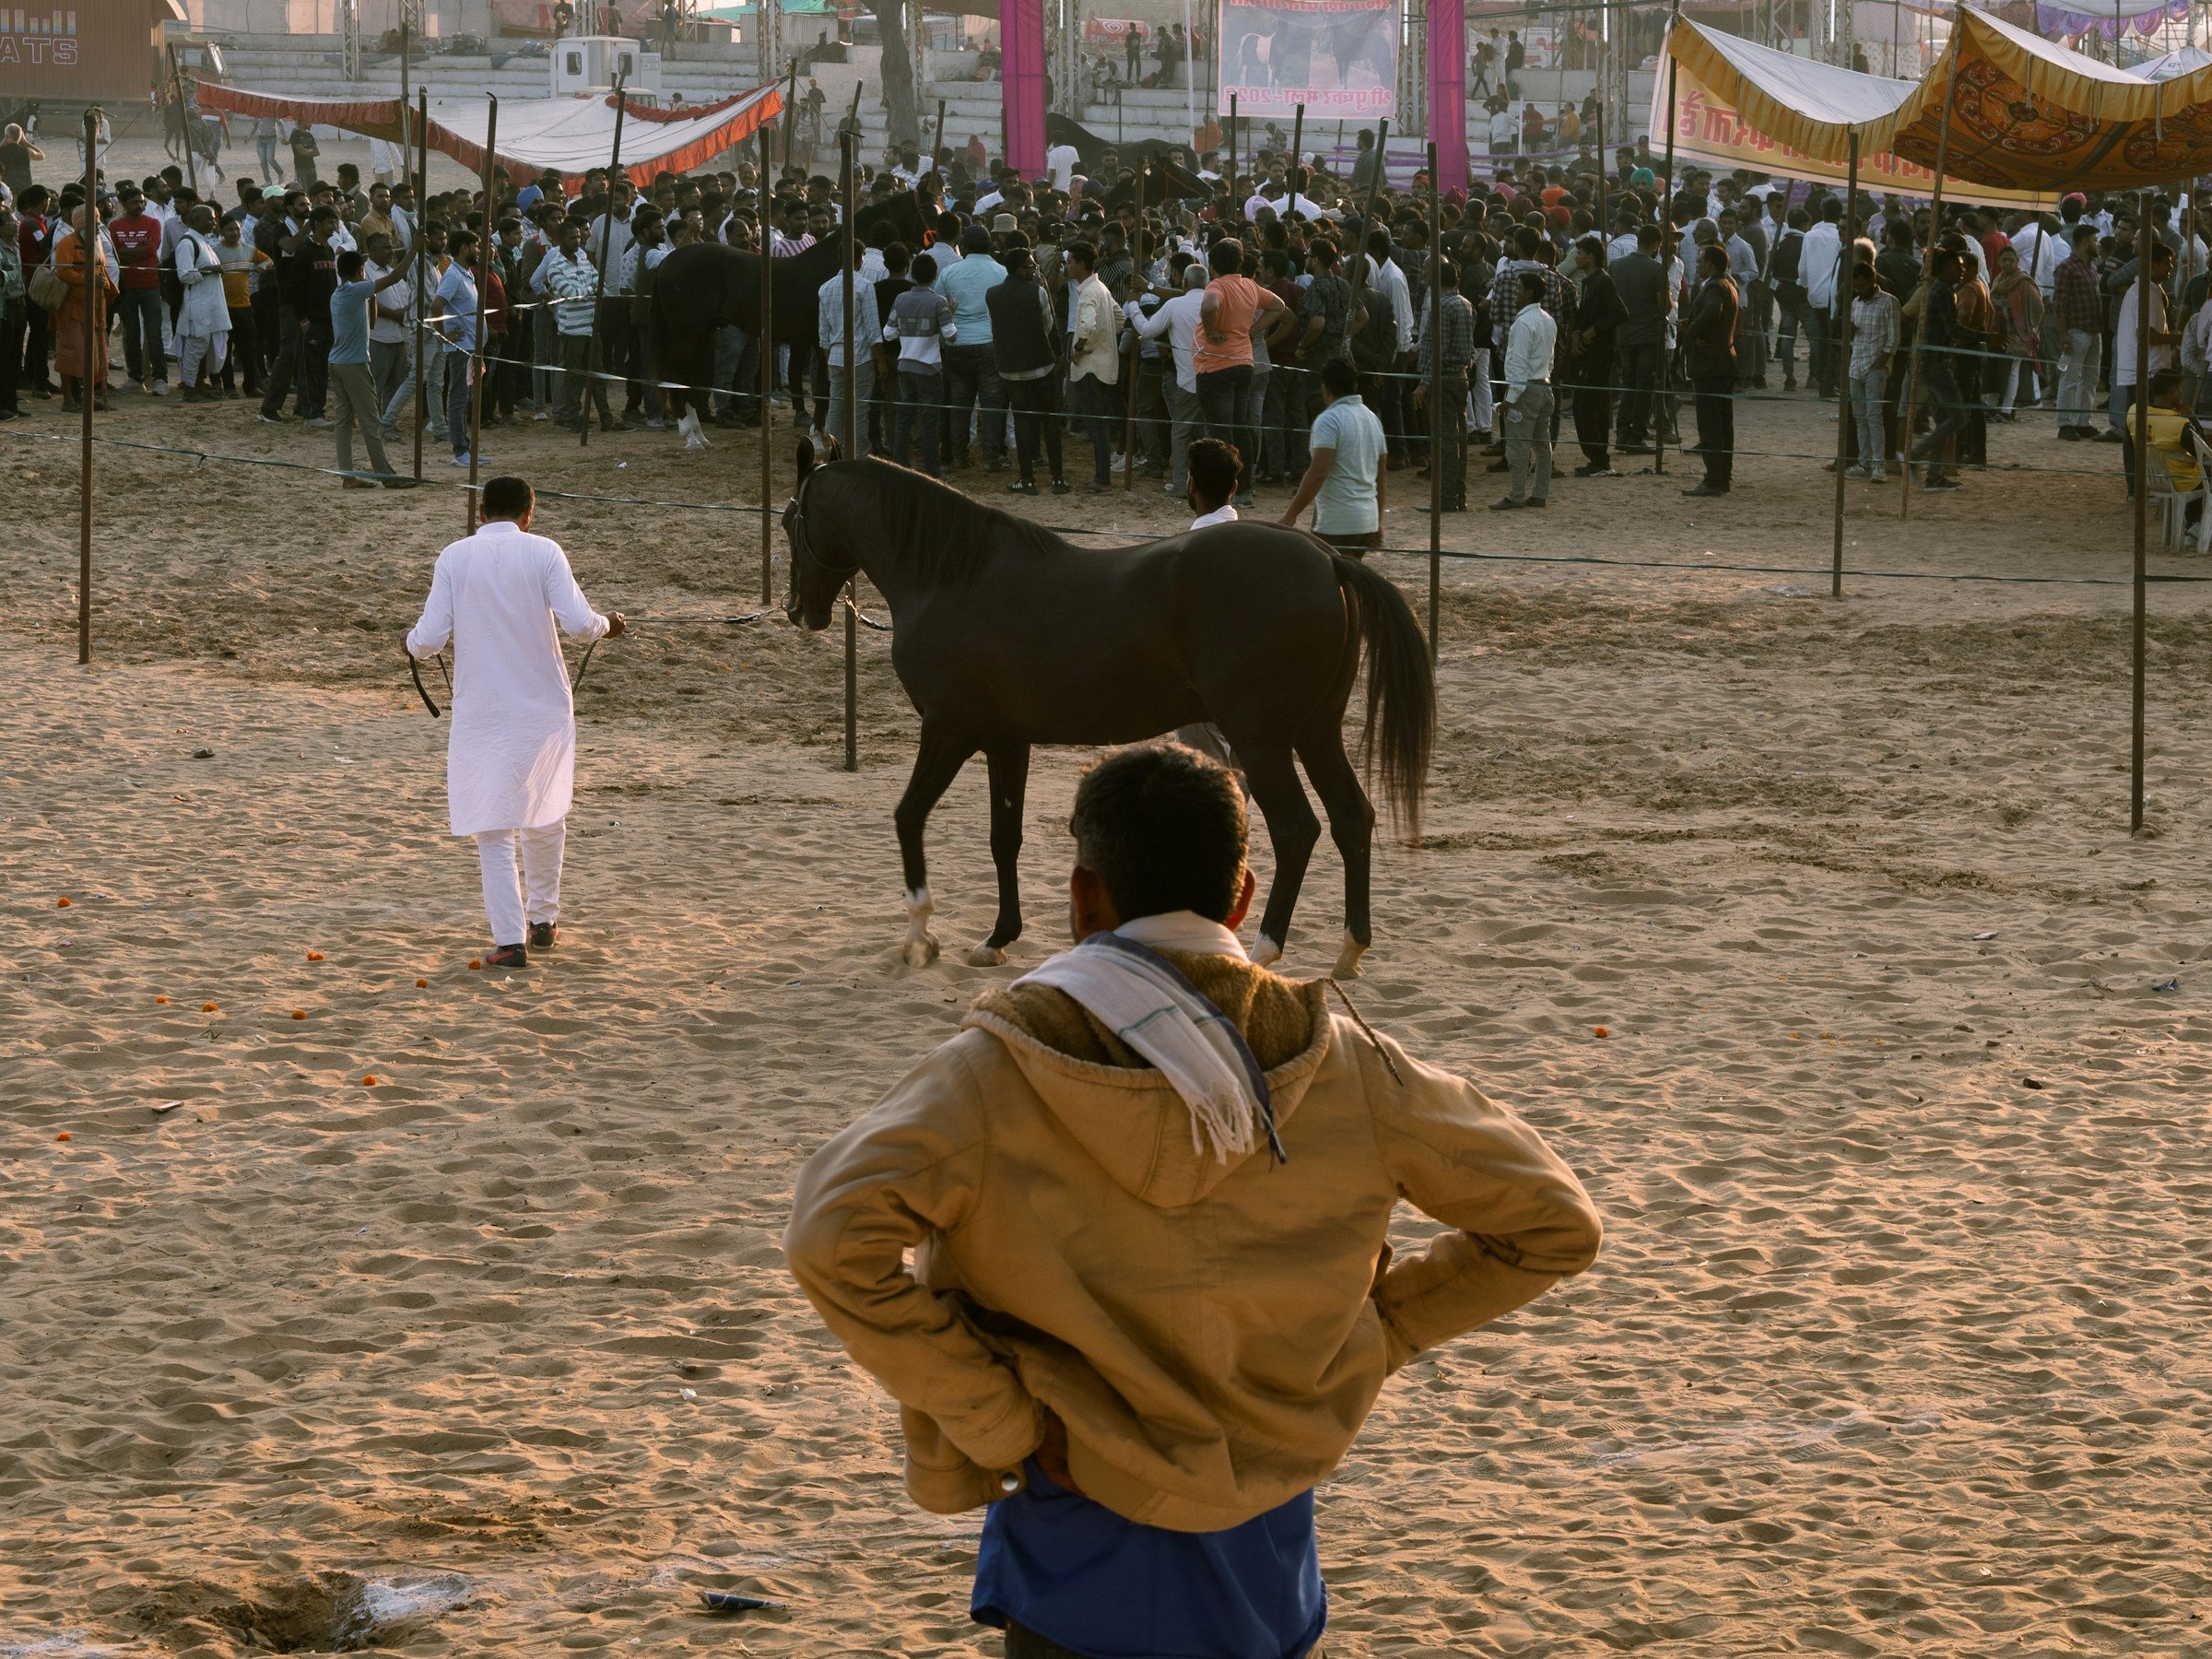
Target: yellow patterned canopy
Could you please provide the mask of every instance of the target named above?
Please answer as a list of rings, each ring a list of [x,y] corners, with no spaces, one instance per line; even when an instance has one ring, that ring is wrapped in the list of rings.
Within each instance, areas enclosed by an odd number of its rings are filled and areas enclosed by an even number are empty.
[[[1951,42],[1920,82],[1899,81],[1816,63],[1682,20],[1671,29],[1667,47],[1677,67],[1675,114],[1677,151],[1707,163],[1803,177],[1840,178],[1853,126],[1858,132],[1865,187],[1928,194],[1949,102],[1946,192],[1967,199],[2039,204],[2072,190],[2117,190],[2178,182],[2212,171],[2212,66],[2159,82],[2095,61],[1983,12],[1954,11]],[[1653,147],[1666,141],[1666,76],[1654,87]]]

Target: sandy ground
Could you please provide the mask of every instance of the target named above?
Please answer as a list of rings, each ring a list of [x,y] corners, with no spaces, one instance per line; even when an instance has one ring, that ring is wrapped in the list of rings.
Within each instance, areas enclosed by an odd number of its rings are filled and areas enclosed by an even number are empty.
[[[10,505],[0,559],[0,1654],[226,1654],[371,1645],[418,1654],[996,1653],[964,1617],[976,1522],[923,1516],[900,1493],[890,1407],[836,1352],[782,1270],[775,1243],[797,1163],[942,1037],[990,974],[956,961],[908,970],[890,818],[914,735],[880,634],[861,635],[861,771],[839,771],[840,641],[787,628],[642,625],[593,660],[560,949],[524,974],[485,974],[473,855],[443,833],[442,732],[413,700],[397,643],[463,503],[436,449],[420,495],[347,494],[315,473],[101,450],[96,664],[74,666],[75,451],[46,404],[0,434]],[[1425,843],[1381,853],[1368,1017],[1524,1110],[1584,1174],[1612,1230],[1593,1274],[1399,1377],[1319,1505],[1335,1655],[2204,1654],[2207,1552],[2206,956],[2212,889],[2193,845],[2212,806],[2204,589],[2154,588],[2149,835],[2126,834],[2126,587],[1856,580],[1840,605],[1815,575],[1457,562],[1443,593],[1443,729]],[[1452,519],[1455,549],[1809,568],[1826,560],[1828,482],[1804,462],[1750,458],[1729,501],[1684,503],[1678,476],[1559,485],[1549,513]],[[1893,495],[1853,490],[1856,565],[2110,581],[2128,563],[2116,480],[1994,473],[1898,524]],[[541,512],[596,601],[645,618],[742,614],[759,603],[757,518],[550,499]],[[655,500],[755,501],[758,452],[728,437],[698,460],[658,433],[575,443],[543,428],[493,436],[494,459],[553,488]],[[108,431],[232,456],[326,464],[327,434],[125,397]],[[949,944],[981,936],[991,908],[981,773],[967,775],[935,820],[933,877]],[[1053,948],[1075,753],[1046,754],[1031,787],[1025,965]],[[1818,453],[1834,430],[1814,405],[1747,406],[1747,447]],[[1337,926],[1336,862],[1324,846],[1288,966],[1321,972]],[[2000,463],[2117,465],[2026,425],[1995,431]],[[1037,515],[1132,528],[1175,522],[1158,495]],[[710,1620],[693,1593],[724,1585],[789,1602],[791,1612]]]

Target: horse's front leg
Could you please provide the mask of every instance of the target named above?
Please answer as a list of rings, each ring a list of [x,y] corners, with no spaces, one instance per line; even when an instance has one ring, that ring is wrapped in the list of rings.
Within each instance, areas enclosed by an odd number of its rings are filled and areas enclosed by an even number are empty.
[[[1006,949],[1022,932],[1018,865],[1027,778],[1031,750],[1026,744],[1006,744],[986,749],[991,795],[990,843],[998,882],[999,907],[995,925],[987,939],[970,952],[968,961],[973,966],[996,966],[1007,960]]]
[[[927,926],[934,909],[927,885],[924,836],[928,816],[973,751],[975,746],[932,730],[925,724],[910,782],[896,809],[894,818],[901,856],[909,919],[909,934],[903,948],[904,959],[911,966],[924,966],[935,959],[941,947]]]

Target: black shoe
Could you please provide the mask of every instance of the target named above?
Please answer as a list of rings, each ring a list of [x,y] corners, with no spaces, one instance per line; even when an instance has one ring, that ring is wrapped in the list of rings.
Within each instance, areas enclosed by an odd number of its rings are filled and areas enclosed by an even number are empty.
[[[394,475],[380,477],[377,481],[386,489],[409,489],[419,487],[421,481],[409,476]]]
[[[1717,487],[1708,482],[1700,483],[1681,492],[1686,497],[1698,498],[1721,497],[1729,493],[1727,487]]]
[[[1930,477],[1924,481],[1922,487],[1924,492],[1941,493],[1956,492],[1961,488],[1960,483],[1956,479],[1948,477],[1939,476]]]
[[[1071,487],[1068,481],[1063,478],[1055,478],[1051,481],[1052,493],[1058,495],[1065,495],[1070,493]]]
[[[2123,444],[2125,441],[2121,433],[2108,428],[2103,429],[2095,431],[2090,441],[2111,444]]]
[[[534,923],[529,925],[527,944],[529,948],[542,950],[550,950],[556,944],[557,924],[553,923]]]
[[[1510,462],[1500,460],[1489,464],[1486,470],[1492,474],[1511,472]]]
[[[1531,510],[1542,510],[1547,508],[1547,498],[1540,497],[1532,497],[1525,501],[1524,508]]]
[[[1489,511],[1497,512],[1524,510],[1529,503],[1508,497],[1490,504]]]
[[[1652,454],[1656,453],[1653,446],[1643,441],[1630,442],[1623,441],[1616,446],[1618,453],[1622,454]]]
[[[1006,484],[1006,493],[1031,497],[1035,497],[1040,493],[1034,482],[1030,480],[1017,480]]]
[[[1619,476],[1607,464],[1593,462],[1573,469],[1572,476],[1579,477],[1610,477]]]
[[[528,959],[525,947],[521,943],[497,947],[481,959],[487,968],[520,968],[528,966]]]
[[[2072,427],[2060,427],[2057,430],[2057,436],[2060,441],[2080,441],[2084,440],[2085,434],[2082,429]]]

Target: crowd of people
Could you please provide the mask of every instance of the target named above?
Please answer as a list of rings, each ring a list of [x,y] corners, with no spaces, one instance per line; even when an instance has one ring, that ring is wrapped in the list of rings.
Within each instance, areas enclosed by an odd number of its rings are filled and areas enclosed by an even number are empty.
[[[918,238],[864,228],[857,245],[856,420],[844,416],[842,277],[824,283],[813,337],[778,345],[774,378],[798,431],[852,429],[852,444],[938,474],[1017,469],[1007,490],[1104,490],[1126,471],[1182,496],[1193,440],[1225,441],[1239,453],[1238,507],[1279,488],[1329,536],[1373,546],[1393,470],[1441,468],[1444,511],[1465,510],[1470,465],[1505,475],[1500,512],[1544,507],[1554,491],[1553,449],[1571,420],[1582,480],[1615,476],[1614,461],[1683,441],[1677,409],[1695,409],[1699,495],[1732,488],[1735,401],[1772,387],[1852,396],[1845,461],[1854,477],[1881,478],[1908,449],[1927,489],[1948,490],[1985,458],[1985,429],[2043,403],[2064,438],[2125,444],[2136,386],[2133,198],[2068,197],[2054,215],[1920,207],[1865,198],[1856,225],[1835,192],[1690,169],[1669,193],[1646,145],[1559,164],[1500,158],[1475,194],[1394,182],[1365,133],[1343,177],[1265,147],[1230,174],[1222,154],[1179,152],[1152,171],[1060,144],[1033,180],[964,148],[927,158],[911,142],[860,168],[862,208],[912,194]],[[353,437],[368,445],[367,480],[391,477],[382,447],[412,422],[467,464],[471,384],[483,383],[483,425],[669,426],[648,323],[656,270],[670,250],[702,239],[790,257],[833,235],[847,210],[831,178],[786,163],[763,181],[753,163],[639,184],[604,173],[418,195],[405,173],[363,183],[351,162],[321,179],[308,155],[281,186],[239,179],[232,202],[202,198],[179,168],[113,182],[88,210],[78,179],[41,182],[16,149],[0,228],[0,419],[30,399],[109,397],[116,367],[142,394],[194,403],[253,398],[260,420],[335,428],[337,470],[356,477]],[[2160,199],[2155,221],[2150,369],[2212,376],[2205,250],[2190,202]],[[758,423],[759,344],[733,326],[717,342],[715,418]],[[100,277],[88,295],[80,236],[97,220]]]

